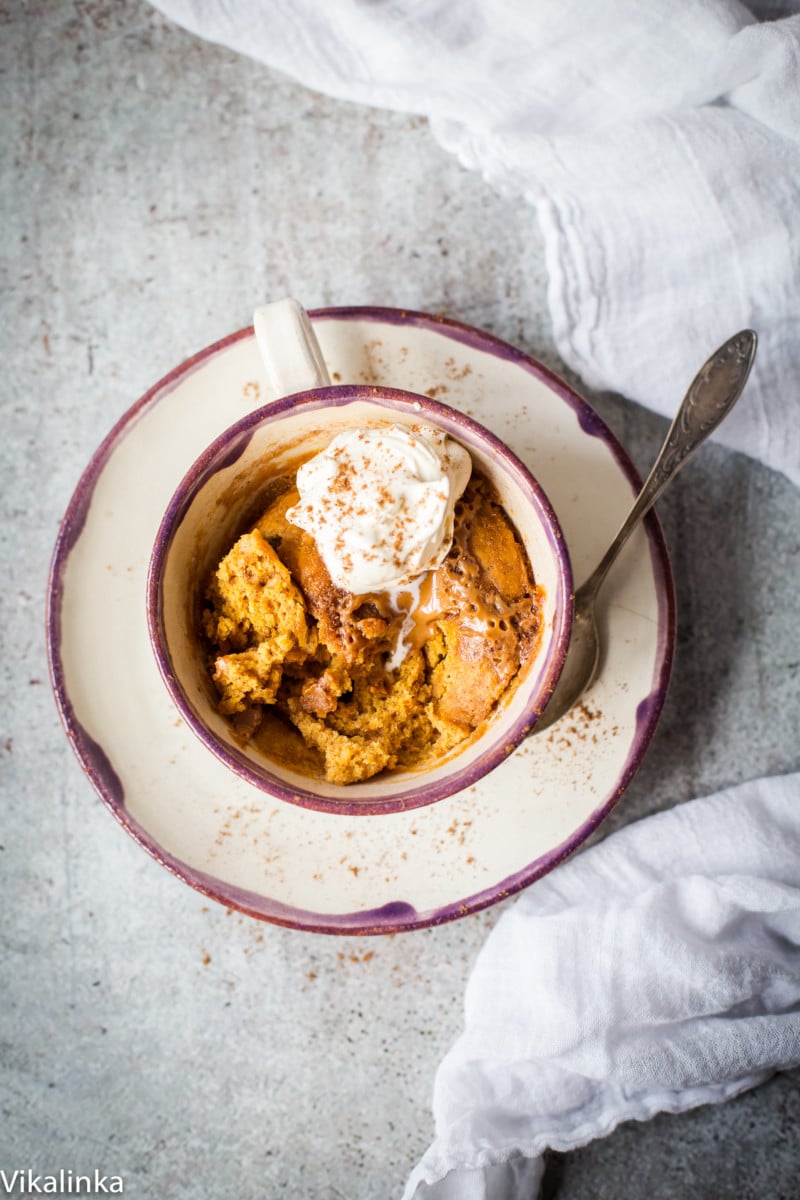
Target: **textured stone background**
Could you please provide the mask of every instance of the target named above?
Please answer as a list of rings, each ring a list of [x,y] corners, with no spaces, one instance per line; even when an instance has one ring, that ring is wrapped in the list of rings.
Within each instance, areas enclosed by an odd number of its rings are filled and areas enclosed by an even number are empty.
[[[561,370],[551,341],[540,238],[531,212],[463,171],[432,142],[425,121],[333,102],[172,27],[143,3],[46,1],[0,5],[2,72],[2,479],[2,832],[0,1167],[122,1173],[129,1196],[228,1199],[270,1196],[379,1200],[399,1194],[407,1172],[432,1137],[430,1098],[435,1067],[460,1028],[464,982],[500,908],[443,928],[384,940],[325,939],[259,924],[207,903],[163,871],[122,834],[84,779],[64,737],[49,693],[42,628],[47,567],[60,516],[92,451],[120,413],[185,356],[248,322],[255,303],[291,292],[310,305],[366,303],[441,311],[504,336]],[[744,457],[710,446],[691,464],[659,505],[677,576],[680,621],[677,663],[664,717],[646,762],[605,830],[729,783],[798,768],[800,491]],[[800,1073],[784,1075],[726,1106],[629,1126],[557,1163],[548,1187],[563,1200],[641,1197],[796,1197],[800,1192]],[[645,470],[661,442],[666,423],[617,397],[589,396]]]

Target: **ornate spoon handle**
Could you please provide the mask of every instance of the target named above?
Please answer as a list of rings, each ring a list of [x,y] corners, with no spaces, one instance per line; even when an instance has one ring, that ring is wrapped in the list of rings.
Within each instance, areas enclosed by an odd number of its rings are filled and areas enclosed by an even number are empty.
[[[717,350],[702,367],[691,384],[670,428],[660,453],[634,505],[609,548],[596,568],[578,591],[576,598],[588,599],[596,593],[612,564],[638,522],[649,510],[678,471],[727,415],[740,396],[748,377],[756,354],[757,336],[753,330],[745,330],[736,334]]]

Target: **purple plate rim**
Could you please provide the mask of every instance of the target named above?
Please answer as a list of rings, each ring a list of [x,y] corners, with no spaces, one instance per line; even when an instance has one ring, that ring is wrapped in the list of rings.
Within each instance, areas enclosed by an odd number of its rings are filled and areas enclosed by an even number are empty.
[[[201,894],[259,920],[308,932],[344,935],[384,935],[437,926],[478,912],[515,894],[552,870],[592,834],[617,804],[640,765],[654,733],[665,700],[674,658],[676,627],[676,608],[674,579],[662,528],[653,509],[644,520],[656,588],[659,630],[653,686],[638,706],[635,731],[626,761],[611,793],[567,839],[517,872],[475,894],[421,914],[405,901],[395,901],[376,910],[322,914],[295,908],[205,875],[167,852],[125,811],[122,785],[106,755],[79,722],[70,703],[60,656],[61,616],[65,572],[69,556],[83,528],[94,488],[115,446],[150,405],[159,401],[209,358],[254,333],[248,325],[201,350],[167,373],[120,417],[92,455],[70,499],[58,531],[49,572],[45,620],[49,673],[58,713],[76,757],[98,795],[125,830],[156,862]],[[604,441],[635,493],[643,481],[622,445],[595,410],[564,379],[536,359],[494,335],[450,318],[404,309],[370,306],[342,306],[308,311],[311,320],[347,320],[411,326],[441,333],[472,348],[518,365],[543,382],[574,411],[583,431]]]
[[[501,763],[531,733],[561,674],[571,633],[573,582],[569,555],[558,518],[541,484],[516,454],[501,439],[469,415],[431,398],[407,390],[374,385],[348,384],[315,389],[277,399],[250,412],[225,429],[194,461],[176,488],[157,531],[147,577],[147,623],[156,662],[165,685],[182,716],[199,740],[229,769],[266,794],[307,809],[347,816],[372,816],[408,811],[434,803],[473,785]],[[508,477],[524,492],[538,516],[558,566],[558,588],[555,600],[556,621],[543,675],[521,714],[502,732],[487,731],[485,749],[467,765],[459,768],[457,755],[448,774],[433,783],[406,784],[403,789],[381,797],[353,800],[326,797],[307,786],[290,787],[280,776],[255,768],[249,758],[215,736],[197,712],[177,679],[165,634],[161,584],[169,550],[188,508],[205,483],[242,453],[256,429],[274,423],[290,413],[342,407],[361,400],[379,404],[385,411],[429,418],[470,447],[491,449]]]

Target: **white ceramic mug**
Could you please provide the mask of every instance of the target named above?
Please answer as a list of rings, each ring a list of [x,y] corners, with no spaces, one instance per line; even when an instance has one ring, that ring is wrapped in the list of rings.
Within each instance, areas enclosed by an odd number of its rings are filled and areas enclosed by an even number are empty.
[[[184,718],[205,745],[234,771],[271,796],[310,808],[351,813],[392,812],[430,803],[471,785],[505,759],[533,729],[560,675],[572,628],[572,578],[568,554],[557,519],[539,484],[515,454],[492,433],[462,413],[425,396],[386,387],[344,384],[333,386],[307,314],[295,300],[286,299],[257,309],[253,327],[272,387],[281,398],[250,413],[223,432],[196,460],[173,495],[156,537],[148,580],[148,622],[153,649],[164,681]],[[492,485],[525,546],[538,585],[543,589],[543,630],[539,650],[481,732],[443,760],[420,769],[385,772],[363,782],[337,786],[273,762],[254,746],[240,744],[228,719],[218,712],[217,696],[206,666],[198,617],[205,581],[240,532],[259,514],[257,499],[267,482],[323,448],[340,432],[357,427],[391,424],[417,425],[421,422],[435,426],[460,442]]]

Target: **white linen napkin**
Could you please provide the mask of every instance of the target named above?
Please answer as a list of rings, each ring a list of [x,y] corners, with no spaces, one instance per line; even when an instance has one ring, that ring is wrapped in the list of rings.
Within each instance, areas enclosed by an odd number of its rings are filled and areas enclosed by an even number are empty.
[[[156,7],[190,30],[259,59],[332,96],[429,116],[433,134],[467,166],[480,170],[493,184],[526,196],[536,208],[545,239],[549,303],[560,356],[594,389],[610,389],[670,416],[701,363],[731,334],[749,325],[761,336],[758,360],[745,396],[716,436],[800,480],[800,15],[757,24],[752,11],[736,0],[671,0],[669,6],[626,0],[465,0],[452,4],[434,0],[324,0],[157,0]],[[760,3],[767,16],[796,9],[796,5]]]
[[[800,1064],[800,774],[746,784],[641,820],[579,855],[531,887],[504,913],[481,951],[466,990],[466,1029],[439,1067],[434,1088],[436,1139],[408,1181],[403,1200],[533,1200],[542,1171],[544,1148],[568,1151],[609,1133],[620,1123],[727,1099],[763,1081],[776,1070]]]

